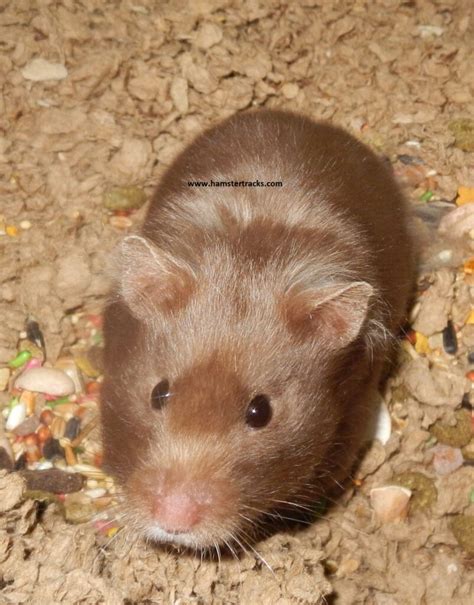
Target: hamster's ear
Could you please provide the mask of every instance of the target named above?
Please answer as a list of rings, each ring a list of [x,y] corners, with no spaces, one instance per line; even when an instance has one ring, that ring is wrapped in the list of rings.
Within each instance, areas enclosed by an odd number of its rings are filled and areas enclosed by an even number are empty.
[[[158,248],[149,240],[140,236],[132,235],[123,239],[115,251],[114,274],[118,293],[126,303],[133,315],[139,319],[152,320],[156,313],[171,313],[185,306],[196,284],[195,276],[191,267],[183,260],[174,258],[168,253]]]
[[[310,287],[304,289],[300,286],[295,286],[289,289],[284,298],[283,308],[286,321],[290,330],[301,338],[319,338],[331,349],[337,349],[346,346],[357,337],[366,318],[368,311],[370,299],[374,292],[372,286],[365,282],[350,282],[329,285],[314,289]]]

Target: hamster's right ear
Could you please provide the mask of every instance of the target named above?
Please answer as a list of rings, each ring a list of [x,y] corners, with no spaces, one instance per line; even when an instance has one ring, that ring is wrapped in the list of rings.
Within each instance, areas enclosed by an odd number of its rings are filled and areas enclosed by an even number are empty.
[[[134,316],[143,320],[152,320],[155,313],[173,313],[186,305],[197,283],[193,269],[184,261],[171,256],[168,252],[163,251],[146,238],[135,235],[125,237],[115,250],[114,269],[116,288],[117,292],[125,302]]]

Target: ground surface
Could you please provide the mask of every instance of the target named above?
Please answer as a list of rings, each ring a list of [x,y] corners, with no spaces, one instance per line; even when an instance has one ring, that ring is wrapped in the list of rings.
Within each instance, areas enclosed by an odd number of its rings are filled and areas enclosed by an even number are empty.
[[[460,138],[458,120],[474,118],[474,25],[472,0],[406,1],[304,0],[300,2],[213,0],[178,2],[0,0],[0,232],[0,368],[16,355],[18,338],[29,315],[38,321],[44,333],[49,359],[53,361],[78,339],[77,321],[83,312],[98,313],[107,285],[102,273],[108,251],[123,233],[139,224],[143,210],[129,216],[114,216],[104,206],[103,194],[118,186],[136,186],[150,193],[161,172],[185,142],[207,125],[238,110],[256,106],[290,108],[346,127],[392,161],[412,201],[430,206],[435,227],[442,212],[454,210],[459,186],[473,186],[473,143]],[[415,332],[404,344],[401,368],[392,379],[386,398],[392,414],[393,434],[385,447],[376,442],[367,454],[354,483],[340,503],[323,519],[299,534],[282,533],[256,547],[273,569],[273,574],[251,553],[239,561],[205,562],[118,538],[110,541],[89,524],[66,524],[57,503],[46,505],[22,499],[23,485],[14,474],[0,476],[0,603],[130,604],[135,603],[230,603],[255,604],[318,603],[325,593],[330,604],[432,605],[472,603],[474,585],[473,504],[474,471],[469,452],[449,436],[439,422],[455,423],[452,415],[471,388],[467,356],[474,346],[472,265],[463,265],[473,253],[472,236],[461,227],[473,214],[454,217],[446,230],[457,239],[439,242],[430,231],[419,300],[412,317]],[[413,490],[407,519],[382,523],[371,508],[370,489],[394,483],[395,474],[421,472],[426,479],[424,488],[406,476],[398,481]],[[451,316],[460,342],[455,355],[444,352],[441,334]],[[413,498],[425,494],[429,505],[413,506]],[[470,417],[469,399],[464,399],[464,418]],[[439,441],[449,442],[445,450],[436,445],[433,428]],[[10,396],[5,389],[0,402],[7,405]]]

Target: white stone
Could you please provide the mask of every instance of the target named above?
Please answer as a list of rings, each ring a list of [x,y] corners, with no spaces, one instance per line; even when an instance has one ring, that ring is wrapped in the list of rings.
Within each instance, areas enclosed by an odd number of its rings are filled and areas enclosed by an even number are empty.
[[[54,466],[51,460],[45,460],[38,463],[37,464],[35,468],[37,469],[35,470],[48,470],[52,468]]]
[[[39,81],[54,80],[60,80],[64,79],[68,76],[68,72],[65,66],[59,63],[53,63],[41,58],[35,58],[26,64],[26,65],[21,71],[22,76],[27,80],[39,82]]]
[[[23,372],[14,383],[16,388],[28,390],[34,392],[44,393],[59,397],[69,395],[75,392],[75,386],[73,380],[66,374],[62,371],[58,369],[44,367],[32,368]]]
[[[371,441],[376,439],[384,445],[387,443],[390,437],[392,429],[391,417],[387,406],[381,395],[376,391],[372,393],[371,398],[370,405],[373,410],[372,418],[369,419],[367,426],[366,437],[367,441]]]
[[[13,406],[8,415],[5,427],[7,431],[12,431],[24,421],[26,417],[26,407],[25,403],[19,403]]]
[[[73,357],[66,357],[56,360],[55,368],[63,372],[71,378],[74,383],[75,387],[75,393],[82,393],[84,390],[84,380],[82,374],[80,370],[77,366]]]
[[[88,497],[92,499],[96,499],[102,497],[107,493],[105,489],[103,488],[94,488],[96,489],[91,489],[87,490],[84,492]]]
[[[373,488],[370,492],[370,499],[372,508],[379,519],[385,523],[402,520],[406,517],[408,509],[408,503],[412,494],[411,490],[397,485],[383,486],[385,487]]]

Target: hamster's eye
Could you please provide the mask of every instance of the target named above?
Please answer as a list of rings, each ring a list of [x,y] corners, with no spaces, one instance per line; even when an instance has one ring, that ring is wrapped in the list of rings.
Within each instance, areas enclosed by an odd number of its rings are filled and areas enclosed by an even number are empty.
[[[272,408],[268,396],[261,394],[254,397],[249,404],[246,413],[246,423],[253,428],[261,428],[265,426],[270,422],[272,415]]]
[[[167,379],[162,379],[153,389],[151,395],[151,404],[152,408],[157,410],[161,409],[166,403],[169,397],[170,397],[169,382]]]

